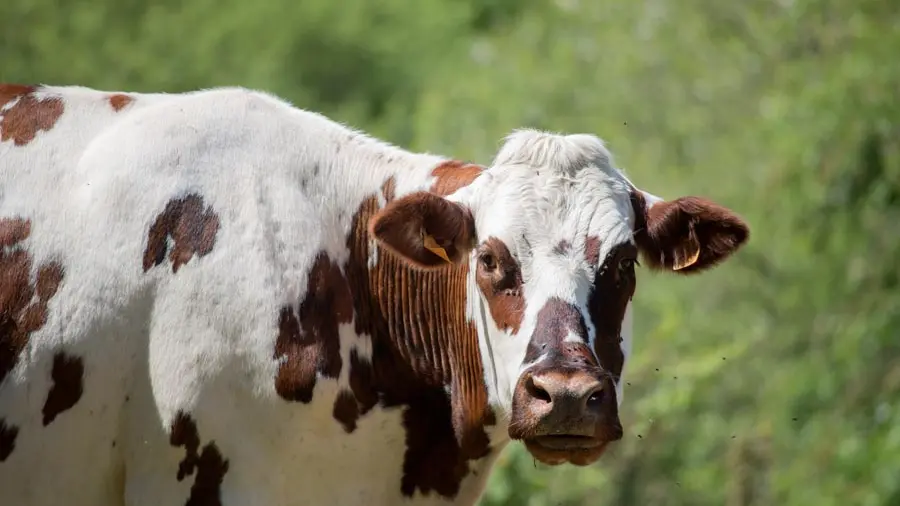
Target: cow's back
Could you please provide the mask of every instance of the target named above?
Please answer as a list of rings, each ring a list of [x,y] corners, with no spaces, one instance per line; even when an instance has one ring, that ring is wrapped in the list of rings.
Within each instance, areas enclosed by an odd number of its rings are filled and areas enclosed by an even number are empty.
[[[136,110],[169,99],[169,95],[161,94],[145,95],[98,91],[81,87],[50,87],[0,84],[0,191],[7,209],[13,205],[41,207],[34,202],[37,195],[54,194],[63,177],[74,169],[85,149],[101,131],[115,127],[117,122]]]

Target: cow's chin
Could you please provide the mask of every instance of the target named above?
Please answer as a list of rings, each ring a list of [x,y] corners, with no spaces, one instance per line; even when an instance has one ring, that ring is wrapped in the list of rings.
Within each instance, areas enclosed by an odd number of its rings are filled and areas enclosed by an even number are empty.
[[[599,459],[605,451],[609,441],[593,437],[579,436],[536,436],[538,437],[527,438],[522,440],[529,453],[537,460],[545,464],[554,466],[566,463],[570,463],[579,466],[585,466],[593,463]]]

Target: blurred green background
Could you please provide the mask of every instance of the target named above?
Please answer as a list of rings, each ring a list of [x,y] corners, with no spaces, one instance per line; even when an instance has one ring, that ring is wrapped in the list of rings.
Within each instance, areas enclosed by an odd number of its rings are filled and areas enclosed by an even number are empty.
[[[542,466],[516,445],[506,451],[493,475],[482,505],[900,506],[900,95],[900,4],[895,0],[618,0],[258,0],[153,0],[8,0],[0,13],[0,81],[78,84],[113,90],[173,92],[220,85],[238,85],[266,90],[406,147],[488,163],[504,134],[523,125],[565,132],[593,132],[607,140],[619,163],[639,186],[669,199],[690,193],[710,197],[742,213],[752,225],[751,243],[735,259],[711,273],[691,279],[640,271],[637,297],[635,356],[629,364],[623,418],[627,437],[595,465],[586,468]]]

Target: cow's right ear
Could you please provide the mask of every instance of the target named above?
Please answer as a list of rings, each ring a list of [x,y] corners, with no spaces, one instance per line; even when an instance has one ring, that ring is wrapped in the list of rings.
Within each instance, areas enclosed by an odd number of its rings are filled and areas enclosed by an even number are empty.
[[[428,192],[417,192],[392,201],[377,213],[369,222],[369,232],[381,246],[397,255],[412,265],[422,269],[431,269],[464,261],[473,247],[476,235],[474,220],[471,212],[461,205]]]

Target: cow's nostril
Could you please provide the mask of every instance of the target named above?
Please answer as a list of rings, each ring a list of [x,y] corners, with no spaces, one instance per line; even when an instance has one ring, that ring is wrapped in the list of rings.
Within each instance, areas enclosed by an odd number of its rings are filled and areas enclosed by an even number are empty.
[[[533,378],[529,378],[525,386],[527,391],[532,398],[548,403],[552,402],[552,398],[548,391],[540,386],[535,382]]]

